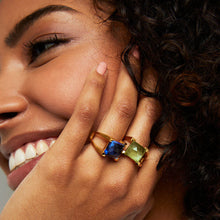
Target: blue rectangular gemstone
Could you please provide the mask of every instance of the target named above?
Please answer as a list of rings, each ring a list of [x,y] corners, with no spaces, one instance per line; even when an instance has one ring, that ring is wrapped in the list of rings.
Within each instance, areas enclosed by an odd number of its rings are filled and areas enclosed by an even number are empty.
[[[117,159],[119,158],[121,154],[124,147],[124,144],[121,143],[117,141],[111,141],[107,146],[104,152],[105,155],[112,158]]]

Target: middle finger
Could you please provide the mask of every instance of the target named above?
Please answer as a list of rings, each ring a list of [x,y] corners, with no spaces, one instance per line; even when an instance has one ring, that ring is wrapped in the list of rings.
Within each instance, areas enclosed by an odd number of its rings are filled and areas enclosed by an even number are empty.
[[[128,128],[134,116],[136,111],[137,101],[137,91],[134,84],[130,78],[124,65],[122,63],[121,67],[117,85],[115,94],[113,102],[109,111],[106,116],[100,124],[97,131],[98,132],[105,134],[117,141],[122,140],[127,131]],[[93,141],[98,148],[92,148],[97,150],[100,155],[109,140],[103,140],[100,136],[95,134]],[[101,160],[104,161],[109,161],[107,160]]]

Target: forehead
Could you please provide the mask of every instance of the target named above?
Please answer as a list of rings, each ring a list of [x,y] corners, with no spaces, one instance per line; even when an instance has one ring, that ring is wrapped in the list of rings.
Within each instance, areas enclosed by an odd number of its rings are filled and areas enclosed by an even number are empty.
[[[36,0],[0,0],[0,9],[1,13],[4,12],[5,9],[8,9],[8,12],[12,12],[16,13],[20,12],[20,13],[35,9],[39,7],[44,7],[47,5],[59,4],[60,5],[64,4],[65,5],[76,7],[80,10],[85,11],[91,9],[92,5],[92,0]]]
[[[2,31],[11,29],[17,22],[21,20],[28,15],[41,8],[43,8],[49,5],[64,5],[72,8],[80,12],[90,18],[94,19],[95,10],[92,4],[92,0],[61,0],[63,1],[57,0],[5,0],[0,0],[0,29],[2,33]]]

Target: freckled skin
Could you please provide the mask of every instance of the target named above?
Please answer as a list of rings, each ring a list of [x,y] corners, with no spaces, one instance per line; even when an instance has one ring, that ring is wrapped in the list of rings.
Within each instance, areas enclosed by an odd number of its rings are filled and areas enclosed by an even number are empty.
[[[95,126],[99,123],[105,112],[109,109],[113,96],[119,71],[120,61],[120,55],[124,47],[123,42],[113,37],[107,25],[101,25],[99,18],[94,16],[93,5],[88,1],[62,1],[62,5],[65,5],[75,9],[81,13],[73,14],[66,12],[55,12],[40,19],[33,24],[24,34],[14,48],[10,48],[4,44],[4,40],[17,22],[36,10],[52,3],[48,0],[40,0],[36,1],[22,0],[4,0],[0,2],[0,18],[1,22],[0,27],[1,31],[0,40],[0,113],[9,112],[18,112],[19,116],[14,122],[0,128],[1,140],[3,144],[13,136],[27,132],[34,131],[51,129],[64,128],[74,109],[75,104],[83,86],[86,78],[92,69],[96,68],[99,62],[104,61],[107,63],[109,72],[102,103],[99,115],[96,121]],[[24,44],[43,35],[55,32],[62,33],[73,38],[71,42],[63,46],[55,48],[39,57],[36,62],[30,65],[24,50]],[[60,1],[53,1],[53,5],[57,4],[61,5]],[[44,65],[38,66],[48,60]],[[3,161],[1,166],[5,167]]]

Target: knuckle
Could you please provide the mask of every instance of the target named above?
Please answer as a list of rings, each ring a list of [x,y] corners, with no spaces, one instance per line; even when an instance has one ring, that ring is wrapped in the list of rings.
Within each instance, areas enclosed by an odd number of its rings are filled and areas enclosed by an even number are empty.
[[[130,101],[128,100],[124,100],[122,101],[117,103],[115,107],[116,107],[116,111],[118,112],[120,118],[130,119],[133,118],[134,115],[136,110],[136,105],[132,105]]]
[[[107,192],[107,194],[108,194],[110,198],[121,198],[125,197],[128,192],[127,183],[127,181],[125,179],[121,178],[119,179],[114,179],[107,181],[107,184],[106,182],[104,189],[105,187],[105,192]]]
[[[82,172],[80,172],[80,182],[81,186],[85,186],[87,187],[92,185],[97,182],[98,177],[97,176],[96,172],[92,171],[94,172],[85,171],[85,170]]]
[[[104,84],[103,81],[98,78],[93,78],[91,79],[90,79],[88,83],[89,85],[89,86],[99,89],[103,89],[104,88]]]
[[[156,120],[160,113],[160,106],[157,102],[157,100],[153,99],[146,98],[145,97],[144,102],[143,108],[144,108],[147,115],[147,116],[153,120]]]
[[[96,111],[93,104],[89,102],[87,102],[82,104],[81,104],[79,108],[77,113],[78,113],[77,115],[80,121],[83,122],[87,123],[92,121],[95,117],[96,115]]]
[[[44,167],[45,173],[45,177],[49,182],[57,187],[65,187],[65,185],[69,182],[70,172],[72,173],[73,172],[71,168],[72,166],[68,160],[64,160],[60,161],[60,159],[57,159],[49,163],[51,164],[45,168]]]

